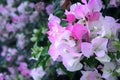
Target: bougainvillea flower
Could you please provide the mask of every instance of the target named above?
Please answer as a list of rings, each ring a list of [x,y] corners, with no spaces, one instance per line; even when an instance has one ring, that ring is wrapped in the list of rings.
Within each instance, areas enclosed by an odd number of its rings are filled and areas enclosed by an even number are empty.
[[[111,62],[107,62],[105,63],[104,64],[104,68],[102,70],[103,72],[102,77],[106,79],[107,80],[117,80],[117,77],[113,76],[113,73],[116,67],[115,63]]]
[[[35,80],[41,80],[41,78],[45,75],[45,71],[43,69],[41,65],[40,67],[32,69],[30,73],[31,77]]]
[[[66,20],[70,23],[74,22],[76,20],[74,14],[70,12],[66,11],[65,13],[66,15],[66,19],[64,20]]]
[[[102,63],[102,64],[105,62],[110,62],[111,58],[108,55],[108,40],[114,37],[114,38],[118,38],[116,34],[118,29],[119,24],[117,23],[116,22],[114,18],[108,16],[104,17],[101,12],[100,12],[102,8],[102,4],[101,0],[82,0],[82,3],[77,3],[70,6],[70,11],[65,10],[67,11],[65,13],[66,17],[67,18],[62,20],[66,20],[68,24],[66,27],[62,27],[61,24],[61,20],[57,17],[51,14],[49,18],[48,27],[49,25],[49,31],[47,32],[48,36],[49,41],[50,39],[51,44],[48,52],[53,60],[62,62],[65,67],[68,71],[76,71],[81,69],[83,65],[80,62],[84,57],[91,58],[91,56],[95,56],[95,59]],[[81,79],[79,80],[88,80],[86,79],[93,80],[99,80],[101,79],[101,75],[97,71],[89,71],[83,72],[83,75]],[[86,62],[85,64],[87,65]]]
[[[91,12],[93,13],[88,12],[86,16],[89,22],[90,21],[94,21],[99,20],[100,16],[100,12]]]
[[[111,60],[111,58],[106,54],[102,57],[96,57],[96,59],[102,63],[106,62],[110,62]]]
[[[102,36],[105,37],[111,38],[112,37],[116,37],[116,34],[118,27],[116,22],[115,19],[109,16],[106,16],[103,23],[102,30]]]
[[[15,32],[16,31],[15,27],[11,24],[7,23],[9,24],[6,24],[6,31],[9,32]]]
[[[25,62],[21,62],[18,68],[18,69],[21,73],[23,76],[28,77],[29,77],[30,73],[30,70],[26,67],[28,67],[26,63]]]
[[[110,3],[109,4],[114,7],[117,7],[118,6],[117,2],[119,1],[117,0],[110,0]]]
[[[60,19],[56,16],[55,16],[52,14],[51,13],[48,19],[50,21],[51,21],[55,22],[60,23]]]
[[[82,75],[83,74],[81,78],[79,79],[82,80],[101,80],[102,78],[100,74],[99,74],[97,70],[93,71],[82,71]]]
[[[2,73],[0,73],[0,80],[4,80],[4,74]]]
[[[76,59],[72,57],[71,58],[69,54],[65,54],[63,58],[63,64],[66,68],[68,71],[73,71],[71,72],[76,71],[77,71],[81,69],[83,66],[80,62],[80,60],[81,59],[77,58]]]
[[[80,24],[76,23],[76,25],[75,23],[72,29],[72,34],[74,38],[78,40],[82,40],[83,36],[87,35],[85,38],[86,41],[89,41],[89,36],[88,31],[86,27]]]
[[[74,11],[73,11],[77,19],[85,18],[86,13],[87,15],[88,9],[89,8],[87,8],[79,3],[80,4],[76,4],[78,5],[76,6]]]
[[[77,51],[80,52],[76,49],[78,48],[74,46],[76,46],[75,40],[74,42],[74,39],[71,39],[70,34],[70,33],[67,29],[65,32],[60,35],[59,34],[59,38],[55,40],[55,42],[51,44],[50,48],[49,49],[49,53],[54,61],[55,60],[63,53],[66,54],[66,52],[70,54],[71,54],[71,55],[76,57],[78,54],[78,56],[82,54],[77,53]]]
[[[85,4],[84,5],[80,3],[73,4],[70,8],[70,12],[73,13],[74,13],[75,17],[78,19],[85,19],[86,17],[87,16],[88,16],[88,13],[89,15],[94,17],[92,18],[94,19],[92,20],[97,19],[98,19],[99,15],[98,13],[100,13],[100,11],[102,8],[102,4],[101,0],[89,0],[87,3],[87,0],[83,0],[81,1]],[[89,14],[90,13],[93,13],[91,14]],[[96,13],[97,11],[97,15]],[[93,16],[93,15],[94,15],[96,16]]]
[[[87,42],[83,42],[82,44],[81,42],[81,50],[83,55],[89,58],[89,57],[93,55],[93,45],[92,44]]]
[[[52,43],[49,49],[49,53],[51,56],[51,57],[54,61],[60,59],[65,67],[66,67],[66,69],[70,71],[74,71],[78,70],[82,68],[82,66],[80,62],[80,58],[82,54],[80,54],[78,48],[76,46],[74,39],[71,39],[70,35],[71,37],[71,35],[69,31],[67,29],[65,32],[60,35],[59,34],[59,38],[55,40],[55,43]]]
[[[103,6],[102,5],[102,1],[100,0],[89,0],[87,3],[87,0],[82,0],[82,1],[85,5],[85,7],[89,8],[89,11],[100,11],[101,10]]]
[[[56,61],[60,54],[60,53],[55,47],[53,44],[51,44],[48,51],[49,54],[54,61]]]
[[[55,38],[56,40],[59,34],[60,35],[62,32],[63,34],[64,29],[65,28],[61,27],[59,23],[60,23],[60,19],[58,17],[54,16],[51,14],[49,18],[48,26],[50,30],[46,33],[49,35],[48,37],[51,42],[55,42]]]
[[[108,39],[104,38],[96,38],[92,40],[91,43],[85,42],[81,43],[81,50],[83,55],[87,57],[89,57],[93,55],[95,53],[96,56],[99,57],[104,57],[107,51],[107,47]]]

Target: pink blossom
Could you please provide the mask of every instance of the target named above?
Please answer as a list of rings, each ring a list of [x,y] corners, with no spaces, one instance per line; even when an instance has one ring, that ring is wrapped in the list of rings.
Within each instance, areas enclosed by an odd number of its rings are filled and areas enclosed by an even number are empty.
[[[100,0],[89,0],[87,4],[87,0],[82,0],[83,3],[85,3],[85,7],[86,7],[91,11],[100,11],[102,8],[102,1]]]
[[[0,5],[0,12],[4,11],[5,10],[3,6],[4,5]]]
[[[60,19],[58,17],[54,16],[51,14],[49,18],[49,22],[48,25],[50,30],[46,33],[50,36],[48,37],[51,42],[52,42],[56,41],[54,40],[57,39],[58,35],[64,31],[65,29],[59,25],[60,21]]]
[[[88,31],[86,27],[80,24],[74,24],[72,31],[72,34],[75,39],[80,40],[81,40],[84,35],[88,35]],[[87,38],[86,36],[87,40],[85,41],[88,41],[88,36]]]
[[[82,71],[82,75],[83,74],[81,78],[79,79],[82,80],[101,80],[102,78],[100,74],[99,75],[98,71],[94,70],[96,71]]]
[[[7,52],[7,46],[2,46],[2,49],[1,56],[5,56]]]
[[[20,16],[19,14],[19,21],[22,22],[26,23],[27,21],[28,20],[26,15],[25,14],[21,14]]]
[[[35,6],[35,4],[31,2],[30,4],[29,2],[29,7],[34,8]]]
[[[54,8],[54,4],[49,4],[48,6],[47,4],[46,11],[49,16],[52,12],[53,13]]]
[[[82,46],[80,46],[83,38],[84,39],[86,40],[84,41],[89,41],[89,35],[88,31],[86,27],[80,24],[74,24],[73,28],[72,29],[72,35],[77,41],[78,39],[78,47],[80,48]]]
[[[52,23],[54,22],[49,22],[49,24],[50,30],[46,33],[48,33],[49,37],[48,37],[51,42],[55,42],[55,38],[56,40],[58,36],[59,35],[64,31],[64,27],[63,29],[59,24]]]
[[[12,17],[12,21],[15,23],[22,22],[26,23],[24,22],[27,22],[27,16],[24,14],[19,15],[13,14]]]
[[[75,18],[74,14],[73,14],[70,12],[66,11],[65,13],[66,15],[66,19],[64,20],[66,20],[70,23],[71,23],[75,21]]]
[[[9,62],[12,60],[12,56],[7,56],[6,59],[6,61],[10,61]]]
[[[114,7],[115,7],[119,6],[117,4],[117,0],[110,0],[110,5]]]
[[[23,34],[18,34],[16,35],[17,41],[17,47],[21,48],[22,50],[25,46],[25,35]]]
[[[79,3],[80,4],[76,4],[75,10],[71,12],[75,12],[74,13],[77,19],[79,19],[84,18],[88,11],[88,8],[84,7],[84,5],[83,5]]]
[[[29,17],[30,22],[35,22],[33,21],[39,20],[37,18],[39,14],[37,11],[34,11]]]
[[[65,67],[68,71],[75,71],[80,70],[83,66],[80,62],[83,56],[84,57],[90,58],[90,57],[95,55],[96,56],[95,58],[102,63],[106,62],[110,62],[111,58],[108,56],[108,52],[107,48],[108,40],[109,39],[113,37],[117,37],[116,35],[118,27],[117,27],[118,25],[115,20],[111,17],[107,16],[104,18],[100,12],[102,8],[102,4],[101,0],[89,0],[87,3],[87,0],[83,0],[81,1],[85,4],[84,5],[80,3],[73,4],[70,8],[70,11],[66,11],[65,13],[66,15],[66,19],[62,19],[68,21],[68,25],[66,27],[62,27],[60,24],[61,20],[57,17],[51,14],[50,15],[48,24],[49,28],[49,31],[47,32],[48,36],[49,41],[50,39],[51,44],[48,52],[53,60],[62,62]],[[99,80],[101,79],[101,75],[96,71],[83,71],[82,73],[83,75],[80,80],[88,80],[86,79],[93,80]],[[78,18],[78,22],[75,22],[75,20],[77,21]]]
[[[15,69],[12,67],[8,67],[9,72],[14,76],[15,74]]]
[[[89,13],[90,16],[92,16],[95,18],[92,20],[96,19],[95,20],[99,18],[99,14],[97,13],[96,15],[96,12],[100,12],[100,11],[102,8],[102,4],[101,0],[89,0],[87,4],[87,0],[83,0],[81,1],[85,4],[84,5],[80,3],[73,4],[70,8],[70,12],[73,13],[74,13],[75,17],[78,19],[83,19],[81,18],[85,19],[86,15],[87,17]],[[95,15],[94,17],[93,14]],[[90,13],[91,13],[91,14],[90,15]],[[90,18],[90,20],[91,20],[91,19]]]
[[[45,9],[45,3],[43,2],[38,2],[35,6],[36,10],[39,12],[40,12]]]
[[[116,37],[116,33],[118,29],[117,23],[116,23],[115,19],[109,16],[106,16],[103,23],[102,30],[102,37],[104,37],[104,36],[109,38],[112,37]]]
[[[72,39],[70,38],[71,34],[68,30],[65,30],[62,34],[61,32],[61,36],[60,34],[59,37],[54,41],[56,42],[52,43],[51,47],[50,45],[49,53],[51,56],[53,60],[61,59],[59,60],[62,61],[67,70],[71,71],[75,71],[81,69],[82,68],[82,64],[78,61],[80,61],[81,54],[79,52],[78,48],[76,46],[74,39]],[[74,58],[75,57],[77,58]]]
[[[81,44],[81,50],[84,56],[88,57],[88,58],[93,55],[93,45],[92,45],[89,43],[84,42],[82,43]]]
[[[24,14],[28,12],[25,10],[28,5],[28,2],[26,1],[22,3],[17,7],[18,12]]]
[[[6,24],[6,31],[9,32],[15,32],[16,31],[15,27],[11,24],[7,23],[9,24]]]
[[[51,39],[55,40],[50,42],[52,43],[49,49],[49,53],[51,56],[53,60],[58,60],[59,58],[61,62],[62,61],[67,70],[71,71],[75,71],[80,69],[82,68],[82,64],[78,61],[80,61],[81,54],[79,52],[78,47],[77,49],[76,44],[74,38],[71,38],[72,34],[69,30],[64,30],[66,29],[56,25],[58,24],[59,22],[60,21],[56,22],[55,21],[51,19],[51,25],[49,25],[50,29],[50,31],[48,31],[49,37],[49,39],[53,38]],[[75,35],[77,35],[76,33]],[[77,58],[74,58],[75,57]]]
[[[15,13],[15,12],[17,9],[11,6],[12,4],[8,5],[5,6],[6,9],[10,14],[11,17],[11,14]]]
[[[18,22],[20,23],[15,24],[17,23],[12,23],[13,26],[15,26],[16,30],[21,30],[25,27],[26,23],[22,22]]]
[[[61,53],[57,50],[56,50],[55,46],[51,44],[49,48],[48,53],[49,53],[51,57],[54,61],[57,60],[60,54]]]
[[[74,40],[71,39],[70,41],[70,35],[71,35],[69,31],[64,31],[66,32],[61,33],[61,37],[60,35],[59,38],[54,41],[51,45],[49,50],[49,54],[52,56],[53,60],[56,60],[61,53],[60,52],[58,49],[60,49],[61,46],[62,48],[62,44],[66,44],[72,47],[76,46],[75,45],[75,44]],[[62,51],[63,51],[63,50],[62,49]]]
[[[117,80],[117,77],[112,75],[114,74],[113,73],[116,67],[115,63],[111,62],[105,62],[107,63],[102,63],[104,64],[104,68],[102,70],[103,72],[102,77],[106,79],[107,80]]]
[[[12,6],[14,4],[14,0],[5,0],[7,1],[7,5]]]
[[[44,76],[46,72],[43,70],[42,66],[40,66],[40,67],[32,69],[30,73],[31,77],[35,80],[39,80]]]
[[[104,20],[104,17],[100,14],[98,21],[97,18],[95,21],[93,16],[93,21],[92,19],[88,21],[86,21],[86,24],[85,22],[87,29],[88,27],[88,29],[90,33],[90,39],[97,38],[95,37],[101,36],[102,32],[102,30],[101,32]]]
[[[80,63],[80,59],[81,53],[78,58],[78,55],[75,59],[74,56],[70,54],[71,52],[65,54],[65,52],[61,54],[62,58],[62,62],[64,66],[65,66],[68,71],[73,71],[71,72],[79,70],[82,68],[82,64]],[[77,54],[79,53],[75,53],[73,54]],[[66,49],[66,51],[67,51],[67,50]]]
[[[24,59],[24,56],[23,55],[19,55],[17,60],[20,61]]]
[[[100,14],[100,12],[96,12],[90,13],[88,12],[86,16],[89,21],[92,21],[99,20]]]
[[[96,59],[102,63],[106,62],[110,62],[111,60],[111,58],[106,54],[102,57],[96,57]]]
[[[19,71],[21,71],[27,68],[27,64],[25,62],[21,62],[18,68]]]
[[[95,53],[97,57],[101,57],[105,56],[105,55],[107,51],[107,47],[108,39],[104,38],[96,38],[92,40],[91,43],[85,42],[81,43],[81,50],[83,55],[87,57],[89,57],[93,55]]]
[[[8,52],[12,55],[16,55],[17,51],[15,48],[8,48]]]
[[[0,12],[3,16],[7,16],[8,18],[9,13],[2,4],[1,6],[0,4]]]
[[[18,69],[21,73],[22,75],[28,78],[30,74],[30,70],[27,68],[27,64],[25,62],[21,62],[18,68]]]
[[[19,16],[18,15],[14,15],[13,17],[12,15],[12,21],[14,22],[18,22]]]
[[[51,13],[48,19],[50,21],[52,21],[56,23],[60,23],[60,18],[57,17],[52,14]]]
[[[22,75],[28,78],[30,74],[30,70],[28,69],[24,69],[26,70],[22,70],[21,73]]]
[[[0,73],[0,80],[4,80],[4,74],[2,73]]]

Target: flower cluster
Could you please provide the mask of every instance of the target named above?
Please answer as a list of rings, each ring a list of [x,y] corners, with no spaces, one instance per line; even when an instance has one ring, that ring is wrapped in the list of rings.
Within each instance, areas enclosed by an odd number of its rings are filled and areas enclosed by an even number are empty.
[[[36,66],[37,68],[33,67],[36,65],[34,64],[31,66],[30,67],[31,59],[31,48],[33,45],[32,41],[36,41],[36,39],[35,39],[38,35],[39,32],[44,33],[46,28],[42,27],[39,28],[40,30],[40,31],[36,29],[42,24],[45,24],[47,18],[45,18],[46,17],[51,13],[53,12],[54,4],[55,3],[49,4],[51,3],[40,2],[33,0],[35,1],[23,0],[2,0],[4,1],[0,1],[0,66],[0,80],[38,80],[42,78],[45,74],[45,72],[41,66]],[[35,33],[32,37],[32,32],[33,34],[35,32]],[[45,16],[44,19],[43,20],[43,16]],[[32,40],[30,42],[30,37],[31,39]],[[43,37],[44,39],[44,35],[42,35]],[[35,62],[35,60],[32,60],[33,61]],[[45,29],[43,30],[40,29]],[[42,73],[44,74],[39,74]],[[4,2],[6,3],[3,3]],[[34,29],[34,32],[33,30]],[[36,30],[36,33],[35,31]]]
[[[111,57],[109,57],[110,52],[109,49],[110,46],[108,46],[111,42],[110,40],[114,41],[113,40],[117,39],[117,32],[119,28],[119,24],[117,22],[113,17],[107,16],[103,16],[101,12],[100,12],[103,6],[102,1],[100,0],[89,0],[87,3],[87,0],[82,0],[82,3],[77,3],[70,6],[70,10],[69,11],[67,10],[65,11],[66,19],[62,19],[63,21],[67,21],[68,25],[65,27],[61,26],[61,19],[56,16],[55,17],[52,13],[49,17],[49,23],[48,21],[49,31],[47,32],[48,36],[49,41],[50,39],[51,44],[48,52],[53,60],[55,61],[62,62],[65,67],[68,71],[77,71],[84,68],[85,71],[82,71],[83,76],[82,76],[80,80],[100,80],[103,78],[105,78],[107,80],[116,80],[116,77],[113,77],[113,73],[115,69],[115,67],[114,62],[111,61]],[[92,58],[90,57],[95,57],[96,60],[100,62],[101,65],[100,70],[104,73],[102,74],[101,74],[96,70],[100,67],[96,68],[96,67],[89,69],[90,68],[85,68],[85,64],[82,64],[82,60],[85,58]],[[114,54],[115,54],[115,52],[111,53]]]
[[[39,27],[40,31],[36,29],[43,24],[45,24],[47,18],[45,18],[46,17],[51,13],[53,12],[54,4],[55,3],[49,4],[51,3],[40,2],[33,0],[35,1],[23,0],[2,0],[4,1],[0,1],[0,66],[0,80],[38,80],[42,78],[45,74],[45,72],[41,66],[40,65],[35,67],[35,64],[30,65],[31,61],[35,61],[36,60],[31,60],[31,48],[33,45],[32,40],[33,42],[35,41],[36,43],[36,39],[35,39],[38,35],[39,32],[44,33],[45,33],[46,29],[45,27]],[[35,31],[35,33],[32,37],[32,32],[33,34]],[[43,20],[43,16],[45,16],[44,19]],[[44,39],[44,35],[42,35],[43,37]],[[30,42],[30,37],[31,39],[31,41]],[[34,32],[33,30],[34,28]],[[3,3],[4,2],[6,3]]]
[[[27,49],[25,47],[29,44],[30,40],[28,36],[29,35],[33,33],[28,31],[30,27],[26,25],[29,23],[31,23],[35,22],[35,18],[38,17],[39,14],[38,13],[35,9],[35,3],[26,1],[22,2],[19,0],[3,0],[6,1],[6,4],[4,5],[0,3],[0,51],[0,62],[1,66],[0,67],[0,80],[6,80],[21,79],[17,77],[20,76],[26,78],[30,78],[30,69],[27,68],[28,63],[25,63],[25,59],[26,59],[30,58],[29,57],[24,56],[29,54],[26,54]],[[31,29],[32,31],[32,28]]]
[[[118,0],[110,0],[110,6],[117,7],[120,5],[120,1]]]
[[[33,22],[36,17],[38,16],[38,12],[34,10],[34,3],[31,3],[27,2],[27,1],[20,4],[16,7],[14,7],[15,3],[15,1],[14,0],[8,1],[10,0],[7,0],[7,5],[4,5],[0,4],[0,15],[1,13],[0,18],[0,22],[1,20],[0,27],[1,25],[0,30],[0,36],[1,34],[0,39],[2,41],[4,41],[9,38],[9,39],[13,37],[15,34],[18,41],[17,43],[18,47],[23,48],[24,48],[25,44],[24,46],[24,36],[23,32],[22,34],[18,33],[18,31],[23,31],[23,29],[27,26],[25,25],[29,22]],[[29,11],[26,9],[30,9]]]

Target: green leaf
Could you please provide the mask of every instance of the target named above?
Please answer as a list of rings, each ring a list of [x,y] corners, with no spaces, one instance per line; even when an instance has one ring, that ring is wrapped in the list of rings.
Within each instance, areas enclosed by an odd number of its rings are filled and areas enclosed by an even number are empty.
[[[38,60],[41,55],[42,51],[43,51],[43,47],[38,47],[37,45],[37,41],[34,45],[34,47],[32,49],[32,55],[31,53],[33,59],[34,58],[36,60]]]
[[[114,53],[108,53],[108,55],[112,60],[116,59],[116,57]]]
[[[60,25],[64,27],[66,27],[68,24],[68,22],[66,21],[61,21]]]
[[[120,41],[116,40],[117,41],[113,41],[112,44],[115,48],[117,48],[118,51],[120,51]]]
[[[120,59],[120,52],[117,52],[117,59]]]
[[[103,0],[104,4],[107,6],[109,4],[110,0]]]

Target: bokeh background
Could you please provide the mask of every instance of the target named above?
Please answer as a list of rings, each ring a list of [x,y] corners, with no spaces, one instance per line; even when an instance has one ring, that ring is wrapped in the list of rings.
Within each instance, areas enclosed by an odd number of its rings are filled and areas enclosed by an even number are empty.
[[[54,62],[51,60],[49,55],[48,54],[48,50],[50,43],[48,40],[46,32],[48,31],[48,26],[47,26],[49,14],[53,14],[61,18],[65,18],[66,17],[64,13],[65,9],[69,10],[70,5],[77,2],[82,2],[79,0],[0,0],[0,80],[79,80],[81,75],[79,74],[82,74],[78,71],[74,72],[70,72],[66,70],[62,64],[63,63]],[[120,22],[120,0],[102,0],[104,9],[103,7],[102,12],[105,17],[105,15],[114,17],[117,21],[118,22]],[[67,26],[66,22],[61,22],[61,25],[65,26],[66,24]],[[97,64],[94,60],[90,60]],[[90,59],[89,61],[88,59],[88,65],[89,63]]]

